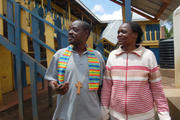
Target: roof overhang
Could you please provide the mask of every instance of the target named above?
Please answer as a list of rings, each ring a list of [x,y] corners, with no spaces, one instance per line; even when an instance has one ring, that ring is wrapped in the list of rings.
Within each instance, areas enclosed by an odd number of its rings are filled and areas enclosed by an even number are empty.
[[[167,19],[172,12],[180,5],[180,0],[131,0],[131,10],[136,13],[150,20],[154,21],[158,21],[159,19],[163,20]],[[124,6],[125,4],[124,5],[124,0],[109,0],[119,5]]]
[[[79,0],[69,0],[70,2],[71,10],[71,14],[75,15],[77,18],[82,19],[82,15],[83,17],[84,15],[83,19],[86,21],[88,21],[94,23],[98,24],[96,23],[101,23],[101,20],[99,19],[98,18],[96,15],[91,12],[91,10],[90,10]],[[54,3],[59,6],[65,10],[67,10],[67,8],[68,0],[53,0]]]

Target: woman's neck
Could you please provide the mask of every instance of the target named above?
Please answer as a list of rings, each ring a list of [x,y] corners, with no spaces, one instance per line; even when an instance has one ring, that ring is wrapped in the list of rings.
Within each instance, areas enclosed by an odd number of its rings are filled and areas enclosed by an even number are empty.
[[[127,46],[129,47],[123,46],[122,45],[122,49],[126,52],[130,52],[134,50],[138,47],[137,45],[133,45],[131,46]]]

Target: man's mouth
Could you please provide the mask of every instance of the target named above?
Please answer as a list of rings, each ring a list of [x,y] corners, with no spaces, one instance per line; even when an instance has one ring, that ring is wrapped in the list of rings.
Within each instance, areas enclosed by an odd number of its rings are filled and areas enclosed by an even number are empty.
[[[69,40],[71,40],[75,38],[73,36],[69,36],[68,39]]]
[[[69,36],[70,39],[74,39],[74,37],[73,36]]]

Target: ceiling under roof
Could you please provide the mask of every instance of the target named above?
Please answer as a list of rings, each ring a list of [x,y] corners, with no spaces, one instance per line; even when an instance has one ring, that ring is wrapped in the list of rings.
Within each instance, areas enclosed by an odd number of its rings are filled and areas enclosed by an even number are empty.
[[[170,14],[172,14],[175,9],[180,5],[180,0],[131,0],[131,10],[136,13],[150,20],[155,21],[159,21],[159,19],[164,20],[168,18]],[[91,10],[90,10],[79,0],[70,0],[71,2],[71,13],[75,15],[80,19],[83,14],[85,19],[89,20],[94,23],[99,23],[103,22],[101,21],[93,14]],[[64,9],[67,10],[67,1],[69,0],[53,0],[55,3],[56,4],[60,6]],[[124,6],[124,1],[126,0],[109,0],[119,5]]]
[[[180,0],[131,0],[131,7],[132,5],[131,9],[132,11],[137,13],[143,16],[144,17],[154,21],[156,21],[160,19],[164,20],[168,18],[171,13],[172,15],[172,13],[180,4]],[[109,0],[119,5],[123,6],[125,0]]]
[[[70,0],[71,10],[71,14],[76,16],[77,18],[81,19],[83,15],[84,17],[83,19],[88,22],[96,23],[100,23],[101,21],[94,15],[92,11],[91,11],[79,0]],[[62,8],[67,12],[68,12],[68,0],[53,0],[54,3]]]

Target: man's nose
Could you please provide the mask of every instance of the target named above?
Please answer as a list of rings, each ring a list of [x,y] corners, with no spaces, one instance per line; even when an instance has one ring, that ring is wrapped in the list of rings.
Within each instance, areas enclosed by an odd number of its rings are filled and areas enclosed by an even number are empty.
[[[71,28],[68,33],[68,34],[72,34],[73,32],[73,30]]]

